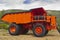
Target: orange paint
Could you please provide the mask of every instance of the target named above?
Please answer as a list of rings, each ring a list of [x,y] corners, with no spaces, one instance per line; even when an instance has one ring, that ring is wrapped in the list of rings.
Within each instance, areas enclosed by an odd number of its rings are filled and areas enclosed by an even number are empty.
[[[50,23],[50,27],[52,28],[49,29],[56,29],[56,17],[54,16],[46,16],[47,20],[45,21]]]
[[[15,32],[16,30],[16,29],[13,25],[10,29],[11,33]]]
[[[50,22],[50,20],[51,16],[46,16],[46,21],[49,22]]]
[[[22,13],[10,14],[5,15],[2,19],[3,20],[7,22],[11,22],[9,23],[14,22],[18,24],[21,23],[21,24],[26,23],[30,23],[31,21],[31,13],[29,12],[25,13]]]
[[[42,32],[42,28],[41,27],[37,27],[36,26],[35,31],[37,34],[41,34]]]
[[[55,16],[51,16],[51,24],[52,28],[51,26],[52,29],[56,29],[56,17]]]

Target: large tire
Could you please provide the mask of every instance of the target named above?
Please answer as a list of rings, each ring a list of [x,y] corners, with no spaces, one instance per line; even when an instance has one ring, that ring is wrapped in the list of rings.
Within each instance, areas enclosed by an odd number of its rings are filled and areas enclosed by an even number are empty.
[[[11,24],[9,27],[8,32],[9,30],[9,34],[14,35],[19,35],[22,27],[20,27],[16,24]]]
[[[21,34],[27,34],[29,30],[30,29],[25,29],[22,25],[21,27],[21,31],[22,29]],[[20,23],[18,26],[20,27]]]
[[[28,33],[28,29],[24,29],[26,30],[23,30],[22,34],[27,34]]]
[[[48,30],[46,30],[45,35],[49,34],[48,33]]]
[[[33,34],[38,37],[41,37],[45,36],[46,30],[45,26],[39,23],[38,23],[34,25],[33,26]]]

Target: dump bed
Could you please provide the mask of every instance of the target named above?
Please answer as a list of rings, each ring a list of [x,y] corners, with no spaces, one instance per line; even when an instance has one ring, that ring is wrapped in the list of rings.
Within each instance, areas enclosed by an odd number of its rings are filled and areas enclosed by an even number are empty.
[[[30,23],[31,21],[31,12],[14,12],[10,13],[6,13],[6,14],[2,16],[2,20],[10,23],[15,23],[19,24],[20,23],[21,24],[26,23]]]

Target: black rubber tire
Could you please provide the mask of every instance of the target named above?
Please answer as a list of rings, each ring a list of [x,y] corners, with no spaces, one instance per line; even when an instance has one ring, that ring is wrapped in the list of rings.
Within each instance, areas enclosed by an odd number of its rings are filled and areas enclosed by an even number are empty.
[[[33,25],[32,31],[33,29],[33,34],[37,37],[41,37],[45,36],[46,30],[45,26],[39,23],[34,24],[36,25]],[[42,29],[42,33],[41,34],[37,34],[35,31],[36,26],[37,27],[41,27]]]
[[[21,30],[21,26],[20,28],[17,24],[11,24],[8,29],[10,35],[19,35]],[[11,32],[10,29],[13,25],[16,29],[16,31],[15,32]]]
[[[45,35],[49,34],[48,33],[48,30],[46,30]]]
[[[23,30],[22,34],[27,34],[28,33],[28,29],[24,29],[26,30]]]
[[[25,29],[22,25],[21,28],[21,34],[27,34],[29,30],[30,29]],[[17,25],[20,27],[20,24]]]

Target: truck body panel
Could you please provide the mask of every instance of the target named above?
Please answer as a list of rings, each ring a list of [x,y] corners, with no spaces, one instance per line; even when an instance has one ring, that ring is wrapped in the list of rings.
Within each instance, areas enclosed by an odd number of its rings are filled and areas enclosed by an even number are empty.
[[[25,13],[24,11],[23,13],[19,13],[13,14],[14,13],[10,14],[8,13],[7,15],[6,13],[2,19],[3,20],[10,23],[14,23],[14,22],[18,24],[21,23],[19,24],[30,23],[31,21],[31,12],[27,12]]]

